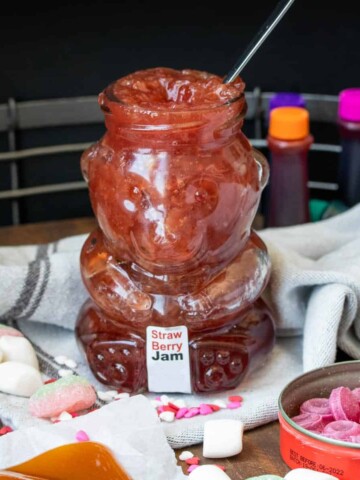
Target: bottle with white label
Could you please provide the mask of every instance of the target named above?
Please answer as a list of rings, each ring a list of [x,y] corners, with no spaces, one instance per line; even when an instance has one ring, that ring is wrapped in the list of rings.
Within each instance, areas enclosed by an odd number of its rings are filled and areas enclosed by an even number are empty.
[[[270,264],[266,247],[251,227],[269,173],[266,159],[252,148],[241,130],[246,110],[241,78],[225,86],[220,77],[203,72],[157,68],[134,73],[113,83],[99,97],[107,129],[105,136],[83,154],[81,163],[84,176],[88,182],[92,205],[100,227],[90,234],[83,247],[81,255],[81,270],[84,283],[91,297],[80,312],[76,329],[77,337],[92,370],[99,381],[123,391],[139,392],[147,389],[156,392],[212,392],[236,387],[247,373],[258,364],[274,345],[274,326],[269,309],[260,298],[269,278]]]

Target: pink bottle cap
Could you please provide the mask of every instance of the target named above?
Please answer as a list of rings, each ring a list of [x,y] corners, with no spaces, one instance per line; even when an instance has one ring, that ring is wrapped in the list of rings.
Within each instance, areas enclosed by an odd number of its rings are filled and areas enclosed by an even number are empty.
[[[339,105],[338,114],[341,119],[346,121],[355,122],[360,122],[360,88],[352,88],[341,91],[339,95]]]

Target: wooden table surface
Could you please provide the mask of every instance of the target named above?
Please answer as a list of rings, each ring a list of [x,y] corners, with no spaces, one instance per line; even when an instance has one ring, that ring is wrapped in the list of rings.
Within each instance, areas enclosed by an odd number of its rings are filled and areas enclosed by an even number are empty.
[[[201,464],[220,464],[226,466],[226,472],[232,480],[243,480],[249,477],[270,473],[282,476],[289,470],[280,457],[279,448],[279,433],[278,422],[270,424],[245,432],[243,452],[236,456],[228,459],[208,460],[202,458],[202,444],[185,448],[201,458]],[[0,246],[43,243],[54,241],[67,236],[89,232],[97,224],[93,218],[75,219],[24,225],[13,227],[0,227]],[[177,455],[182,451],[176,451]],[[179,462],[182,466],[185,462]]]

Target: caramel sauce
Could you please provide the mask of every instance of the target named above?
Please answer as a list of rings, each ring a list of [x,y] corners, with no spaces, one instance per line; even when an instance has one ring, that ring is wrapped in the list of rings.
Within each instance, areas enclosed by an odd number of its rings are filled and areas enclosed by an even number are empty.
[[[118,463],[109,449],[101,444],[93,442],[80,442],[66,445],[55,448],[35,457],[30,460],[0,472],[0,480],[7,480],[18,479],[29,480],[132,480]]]

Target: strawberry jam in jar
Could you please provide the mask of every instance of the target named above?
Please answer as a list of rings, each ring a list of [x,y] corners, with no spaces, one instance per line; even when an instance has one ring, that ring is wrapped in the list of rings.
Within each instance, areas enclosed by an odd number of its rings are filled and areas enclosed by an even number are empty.
[[[274,344],[274,326],[269,309],[260,297],[268,281],[270,265],[266,247],[251,227],[263,189],[268,180],[268,166],[264,157],[251,146],[241,130],[246,112],[244,84],[240,78],[229,84],[223,84],[221,77],[201,71],[155,68],[133,73],[114,82],[99,95],[99,104],[105,115],[106,132],[102,139],[83,153],[81,161],[83,175],[88,183],[91,203],[100,227],[89,235],[81,251],[81,269],[83,280],[91,298],[82,306],[76,325],[77,339],[96,378],[103,383],[122,391],[139,392],[146,390],[157,392],[214,392],[236,387],[248,371],[259,366]]]

